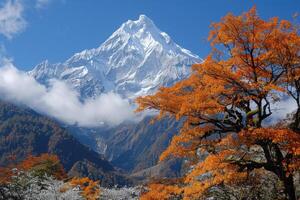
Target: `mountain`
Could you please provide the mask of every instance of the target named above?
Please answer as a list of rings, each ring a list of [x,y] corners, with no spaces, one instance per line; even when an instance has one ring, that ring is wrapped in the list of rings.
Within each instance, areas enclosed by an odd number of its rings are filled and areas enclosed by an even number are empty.
[[[174,118],[166,117],[158,121],[151,122],[153,118],[151,116],[147,116],[138,123],[124,123],[114,127],[89,128],[67,127],[78,140],[84,144],[92,148],[99,153],[104,155],[114,166],[130,174],[131,180],[135,183],[144,183],[153,178],[170,177],[178,177],[182,174],[183,166],[182,160],[178,159],[173,159],[158,163],[159,156],[167,147],[171,139],[178,131],[182,125],[181,121],[177,122]]]
[[[167,147],[171,139],[177,132],[181,127],[182,123],[178,122],[173,118],[166,117],[159,121],[151,123],[152,117],[147,116],[142,121],[136,124],[124,125],[119,126],[111,130],[110,138],[106,140],[107,147],[105,153],[106,157],[116,166],[123,169],[134,172],[148,168],[155,165],[158,161],[160,155]]]
[[[70,134],[56,122],[33,111],[27,108],[0,101],[0,166],[5,166],[10,164],[12,156],[16,158],[16,162],[21,161],[29,155],[38,155],[44,153],[56,154],[59,158],[66,171],[71,175],[86,176],[99,180],[105,186],[117,184],[128,184],[127,180],[113,167],[111,163],[106,160],[101,156],[89,148],[80,143]]]
[[[113,165],[117,167],[125,170],[131,174],[132,179],[138,182],[146,182],[151,179],[155,178],[172,177],[178,177],[182,174],[183,166],[182,160],[178,159],[173,159],[164,161],[158,163],[159,157],[163,151],[167,148],[172,137],[177,134],[182,125],[182,123],[175,120],[174,118],[166,117],[158,121],[152,122],[153,118],[148,116],[136,124],[120,125],[112,130],[109,138],[105,141],[106,145],[105,154],[106,158],[110,160]]]
[[[106,41],[97,48],[82,51],[72,56],[64,62],[53,64],[45,61],[35,66],[33,70],[27,73],[41,83],[47,85],[50,79],[54,78],[65,81],[78,91],[82,100],[91,97],[96,97],[103,93],[112,92],[119,94],[123,97],[131,101],[136,97],[153,93],[161,86],[169,86],[176,82],[185,78],[190,74],[190,69],[192,64],[202,62],[200,58],[189,51],[181,47],[173,41],[167,33],[163,32],[157,28],[153,21],[144,15],[141,15],[138,20],[134,21],[130,20],[121,25]],[[101,127],[89,128],[74,126],[66,126],[71,133],[82,143],[90,147],[95,151],[104,155],[115,166],[129,173],[133,173],[134,178],[139,179],[148,178],[153,175],[162,177],[173,175],[177,176],[180,172],[181,161],[169,161],[157,164],[158,157],[168,145],[171,139],[180,129],[181,123],[168,118],[150,125],[151,117],[147,117],[137,123],[123,123],[116,127]],[[72,169],[80,168],[86,170],[80,163]]]
[[[97,48],[83,51],[74,55],[63,63],[51,64],[47,61],[38,64],[33,70],[28,73],[41,83],[46,84],[49,80],[54,78],[64,80],[80,92],[82,98],[91,97],[96,97],[102,93],[111,92],[117,93],[126,98],[132,99],[138,96],[153,93],[159,86],[167,86],[188,76],[190,72],[190,66],[195,63],[201,62],[200,58],[189,51],[176,44],[166,33],[159,30],[155,25],[152,20],[142,14],[137,21],[127,21],[116,31],[101,45]]]

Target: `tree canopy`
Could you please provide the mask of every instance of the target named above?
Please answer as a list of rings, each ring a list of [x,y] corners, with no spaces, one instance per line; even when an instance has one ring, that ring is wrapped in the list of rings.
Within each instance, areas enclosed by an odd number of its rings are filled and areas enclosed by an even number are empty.
[[[255,7],[239,16],[228,14],[217,23],[212,23],[210,33],[208,38],[212,47],[212,52],[203,62],[192,66],[192,74],[187,79],[183,80],[168,88],[161,88],[156,94],[138,98],[136,102],[140,105],[137,111],[152,109],[160,111],[158,118],[169,115],[185,121],[184,125],[178,135],[174,136],[169,146],[159,159],[163,160],[171,156],[184,157],[189,161],[191,169],[179,186],[165,185],[167,191],[187,199],[200,198],[219,187],[236,185],[244,183],[252,176],[258,181],[269,173],[276,176],[283,184],[285,198],[292,200],[296,199],[294,183],[294,176],[300,165],[300,46],[300,38],[297,26],[286,20],[280,20],[276,17],[266,20],[260,19]],[[295,111],[292,123],[288,126],[283,125],[271,126],[269,122],[276,113],[275,103],[287,99],[293,99],[295,103]],[[200,155],[207,154],[203,160]],[[152,185],[149,190],[155,190]],[[156,199],[152,197],[148,199]]]

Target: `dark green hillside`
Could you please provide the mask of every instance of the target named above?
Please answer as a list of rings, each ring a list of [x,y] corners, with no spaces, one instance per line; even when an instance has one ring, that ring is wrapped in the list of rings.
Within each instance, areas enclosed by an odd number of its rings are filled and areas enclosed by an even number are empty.
[[[29,155],[38,155],[42,153],[48,153],[55,154],[58,156],[66,171],[71,171],[71,174],[74,174],[84,176],[89,176],[95,179],[100,179],[103,185],[122,184],[126,182],[124,180],[109,162],[104,159],[98,154],[80,143],[56,122],[29,109],[4,102],[0,102],[0,166],[4,166],[9,164],[12,162],[19,162]],[[15,161],[11,159],[15,157]]]

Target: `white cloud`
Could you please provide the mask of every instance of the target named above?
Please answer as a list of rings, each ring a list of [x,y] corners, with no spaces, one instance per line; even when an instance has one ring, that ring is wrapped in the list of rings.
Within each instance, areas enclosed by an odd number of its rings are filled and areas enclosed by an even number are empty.
[[[35,8],[39,10],[39,9],[43,9],[47,7],[52,3],[60,3],[65,4],[66,2],[66,0],[34,0],[35,2]]]
[[[280,101],[277,102],[273,104],[273,108],[272,110],[273,114],[271,115],[271,119],[273,123],[275,123],[283,119],[286,119],[288,114],[290,114],[296,111],[297,107],[296,101],[291,97],[286,95],[284,95],[280,97]]]
[[[0,34],[2,34],[6,37],[10,39],[16,34],[24,30],[26,26],[27,23],[23,17],[23,13],[24,9],[23,6],[20,1],[16,0],[15,1],[11,0],[7,0],[5,4],[4,3],[0,9]]]
[[[76,123],[81,126],[89,127],[102,125],[103,123],[111,125],[116,125],[121,123],[126,120],[131,120],[135,119],[133,109],[127,100],[122,99],[119,95],[112,93],[104,94],[95,99],[88,99],[84,102],[80,102],[78,93],[63,82],[56,80],[51,80],[49,89],[43,85],[39,84],[36,80],[25,73],[15,68],[11,63],[12,62],[6,60],[3,67],[0,68],[0,96],[4,97],[4,99],[24,104],[39,112],[49,115],[69,124],[74,124]]]
[[[37,9],[41,9],[46,7],[50,4],[51,0],[36,0],[36,2],[35,6]]]

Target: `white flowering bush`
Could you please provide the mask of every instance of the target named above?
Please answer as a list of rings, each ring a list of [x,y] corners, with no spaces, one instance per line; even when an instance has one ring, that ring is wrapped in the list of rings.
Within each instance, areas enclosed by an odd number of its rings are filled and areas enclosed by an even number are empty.
[[[42,177],[34,176],[29,172],[24,172],[14,168],[12,174],[11,181],[5,184],[2,183],[0,186],[0,199],[11,200],[79,200],[83,199],[80,194],[81,190],[77,187],[71,188],[64,188],[65,183],[62,181],[46,175]]]
[[[124,187],[120,188],[101,188],[101,192],[100,199],[103,200],[138,200],[142,189],[141,187]]]

